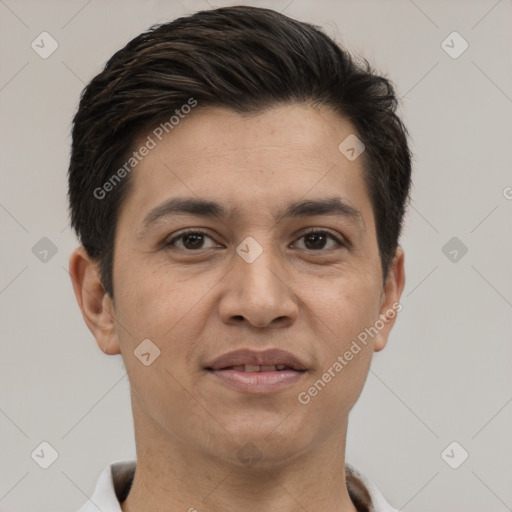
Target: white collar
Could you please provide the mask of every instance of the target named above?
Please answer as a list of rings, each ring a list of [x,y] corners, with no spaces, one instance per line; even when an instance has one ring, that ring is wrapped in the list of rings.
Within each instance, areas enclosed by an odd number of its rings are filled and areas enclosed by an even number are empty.
[[[120,460],[112,463],[105,467],[100,475],[93,493],[89,500],[77,511],[80,512],[110,512],[122,512],[121,506],[117,496],[116,489],[119,493],[131,480],[135,471],[136,461],[132,460]],[[369,512],[399,512],[390,506],[376,486],[350,464],[346,464],[347,470],[351,472],[362,484],[370,496],[373,504]]]

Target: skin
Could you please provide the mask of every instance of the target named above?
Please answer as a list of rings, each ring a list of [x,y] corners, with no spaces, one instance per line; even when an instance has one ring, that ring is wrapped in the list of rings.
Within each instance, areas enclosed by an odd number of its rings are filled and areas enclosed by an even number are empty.
[[[345,485],[345,449],[348,415],[363,389],[373,353],[384,348],[396,317],[387,319],[383,328],[306,406],[297,401],[298,392],[307,391],[365,329],[398,304],[405,283],[403,250],[399,246],[384,286],[371,203],[363,180],[362,157],[350,162],[337,147],[355,128],[331,110],[299,104],[278,106],[257,115],[243,116],[223,108],[196,109],[170,133],[132,170],[133,187],[122,205],[118,221],[113,268],[114,302],[106,295],[99,279],[98,266],[80,246],[70,257],[70,271],[77,301],[99,347],[107,354],[122,354],[130,381],[138,462],[132,490],[122,505],[123,512],[195,510],[200,512],[234,510],[256,511],[356,511]],[[306,361],[309,370],[295,386],[275,393],[251,395],[227,388],[204,370],[207,361],[238,348],[264,349],[273,347],[288,350]],[[236,214],[222,219],[185,215],[163,219],[146,232],[141,231],[145,214],[171,197],[206,198],[236,209]],[[275,212],[290,202],[306,199],[324,199],[337,196],[361,212],[363,222],[332,215],[283,219],[274,218]],[[147,337],[160,348],[161,354],[150,366],[144,366],[132,352]],[[264,251],[253,263],[246,263],[235,250],[248,235],[254,238]],[[201,228],[208,235],[198,239],[180,239],[174,247],[163,248],[163,242],[186,228]],[[307,228],[323,229],[349,242],[341,247],[330,236],[318,242],[302,233]],[[236,455],[250,443],[255,445],[261,458],[250,466]]]

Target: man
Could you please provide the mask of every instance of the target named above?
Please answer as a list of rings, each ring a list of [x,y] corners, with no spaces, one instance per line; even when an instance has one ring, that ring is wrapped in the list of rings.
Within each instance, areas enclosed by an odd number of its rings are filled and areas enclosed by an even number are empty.
[[[82,244],[70,257],[70,271],[77,301],[99,347],[107,354],[121,354],[129,376],[138,461],[118,461],[104,469],[91,499],[79,511],[125,512],[160,511],[393,511],[376,486],[344,461],[348,416],[363,389],[374,352],[384,349],[397,314],[404,285],[404,255],[398,241],[410,186],[411,162],[406,129],[395,113],[396,99],[390,82],[355,62],[320,30],[270,10],[243,6],[201,12],[153,28],[135,38],[114,55],[84,91],[74,122],[69,185],[72,224]]]

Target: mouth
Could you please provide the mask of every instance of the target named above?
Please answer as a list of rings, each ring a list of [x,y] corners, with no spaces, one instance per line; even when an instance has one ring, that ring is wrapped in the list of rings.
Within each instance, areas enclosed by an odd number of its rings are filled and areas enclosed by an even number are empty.
[[[241,350],[227,353],[210,363],[205,369],[218,383],[240,392],[266,394],[283,390],[296,384],[308,371],[304,363],[291,353],[276,349],[260,352],[249,350]]]
[[[304,372],[307,370],[297,370],[292,367],[283,364],[271,365],[258,365],[246,364],[244,365],[239,365],[226,367],[215,370],[212,368],[206,368],[207,370],[212,371],[220,371],[233,370],[238,372],[253,373],[258,372],[295,371]]]

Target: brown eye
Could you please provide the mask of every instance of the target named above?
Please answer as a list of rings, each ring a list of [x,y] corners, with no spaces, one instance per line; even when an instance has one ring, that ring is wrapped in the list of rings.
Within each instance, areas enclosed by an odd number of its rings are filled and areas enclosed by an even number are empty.
[[[345,247],[346,245],[340,238],[328,231],[324,230],[313,229],[299,236],[299,240],[304,239],[304,245],[303,249],[310,251],[323,251],[332,249],[336,247]],[[166,248],[175,248],[187,251],[197,251],[202,249],[206,249],[214,247],[214,245],[204,247],[206,239],[214,240],[205,232],[198,229],[190,229],[175,236],[163,245]],[[331,240],[331,246],[327,246]]]
[[[175,247],[189,251],[192,251],[206,248],[202,245],[204,245],[205,238],[212,238],[204,232],[200,230],[195,229],[186,231],[172,238],[172,239],[165,243],[165,247]]]
[[[327,231],[323,230],[311,230],[302,235],[299,239],[304,239],[305,243],[304,244],[306,250],[318,251],[331,249],[337,246],[341,246],[344,247],[345,245],[338,237]],[[334,246],[328,247],[326,249],[326,245],[329,239],[334,240]]]

